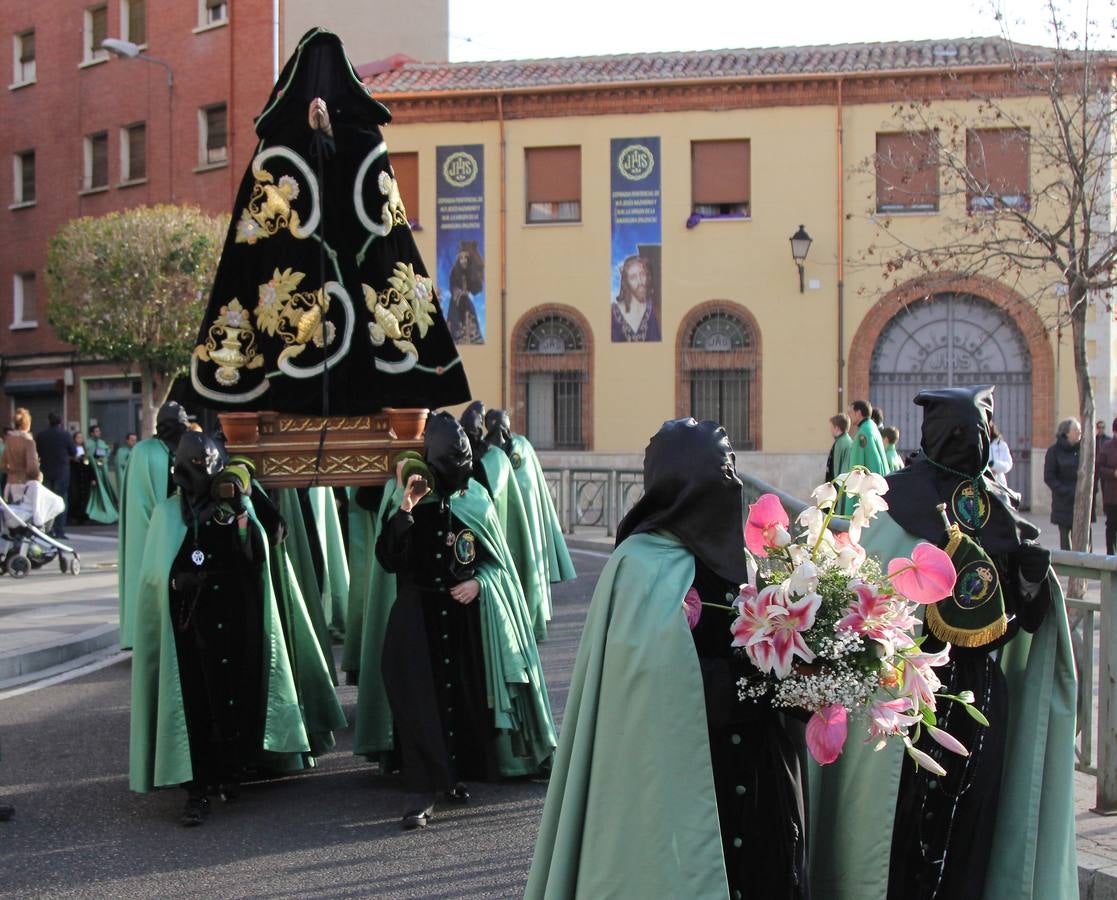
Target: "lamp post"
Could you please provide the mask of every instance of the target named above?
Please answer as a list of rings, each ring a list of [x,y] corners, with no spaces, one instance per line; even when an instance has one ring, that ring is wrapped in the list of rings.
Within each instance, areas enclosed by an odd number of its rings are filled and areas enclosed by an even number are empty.
[[[804,262],[810,248],[812,240],[801,223],[796,233],[791,236],[790,240],[792,256],[797,266],[799,275],[800,293],[804,293]]]
[[[166,61],[143,53],[139,45],[131,41],[115,38],[106,38],[101,42],[101,46],[115,55],[124,59],[137,59],[163,67],[167,74],[168,104],[168,186],[171,204],[175,203],[174,172],[173,156],[174,150],[173,115],[174,85],[172,68]]]

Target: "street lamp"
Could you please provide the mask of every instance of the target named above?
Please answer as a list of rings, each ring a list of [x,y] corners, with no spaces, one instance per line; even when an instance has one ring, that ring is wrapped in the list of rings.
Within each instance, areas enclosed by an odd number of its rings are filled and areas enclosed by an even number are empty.
[[[137,59],[163,67],[167,74],[168,104],[168,145],[169,191],[171,204],[175,202],[173,152],[174,151],[173,114],[174,85],[172,68],[169,63],[161,59],[142,53],[139,45],[131,41],[115,38],[106,38],[101,43],[101,47],[123,59]]]
[[[798,268],[800,285],[800,292],[804,293],[804,262],[810,248],[812,241],[801,223],[796,233],[791,236],[790,240],[792,256]]]

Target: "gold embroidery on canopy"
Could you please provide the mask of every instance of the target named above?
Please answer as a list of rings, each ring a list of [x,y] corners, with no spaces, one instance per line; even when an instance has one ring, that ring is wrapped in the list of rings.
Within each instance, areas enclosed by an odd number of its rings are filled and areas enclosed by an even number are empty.
[[[194,353],[200,360],[214,362],[219,366],[214,377],[221,386],[230,387],[239,383],[241,368],[256,369],[263,365],[263,357],[259,355],[256,346],[254,330],[248,312],[243,308],[238,299],[234,298],[227,304],[220,307],[219,314],[209,329],[205,343],[196,346]]]
[[[412,340],[413,330],[417,329],[419,338],[425,337],[428,329],[433,323],[432,313],[436,311],[432,278],[415,273],[413,265],[400,261],[395,264],[393,274],[388,280],[389,287],[378,293],[367,284],[362,284],[366,305],[373,316],[374,321],[369,324],[369,336],[373,345],[379,347],[390,339],[395,347],[404,354],[418,356],[418,352]]]

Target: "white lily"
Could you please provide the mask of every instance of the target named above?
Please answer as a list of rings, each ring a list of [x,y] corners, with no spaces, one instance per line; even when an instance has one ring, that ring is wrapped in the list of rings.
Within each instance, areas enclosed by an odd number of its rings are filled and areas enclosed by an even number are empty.
[[[832,507],[837,497],[837,491],[832,483],[828,482],[818,486],[812,491],[811,496],[817,506],[822,509],[826,509]]]
[[[799,596],[811,595],[817,590],[820,574],[816,565],[808,560],[796,567],[787,582],[790,593]]]

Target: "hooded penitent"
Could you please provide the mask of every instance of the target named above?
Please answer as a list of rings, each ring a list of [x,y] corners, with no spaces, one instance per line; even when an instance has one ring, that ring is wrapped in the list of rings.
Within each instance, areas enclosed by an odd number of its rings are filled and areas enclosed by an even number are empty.
[[[435,479],[433,488],[440,497],[449,498],[452,494],[465,490],[472,473],[473,459],[470,444],[463,429],[450,413],[440,412],[428,418],[424,435],[424,458]]]
[[[180,390],[212,407],[229,410],[269,409],[312,414],[364,414],[386,407],[435,407],[469,400],[466,377],[425,268],[414,243],[380,127],[390,121],[389,110],[371,98],[345,55],[338,36],[315,28],[305,35],[283,70],[255,124],[260,141],[235,200],[230,228],[191,362],[191,377]]]
[[[616,544],[633,534],[661,529],[670,532],[715,573],[734,584],[742,584],[747,578],[743,542],[742,484],[735,471],[735,456],[724,428],[715,422],[686,418],[666,422],[651,440],[645,453],[644,470],[644,495],[619,524]]]
[[[176,448],[181,437],[188,429],[190,418],[182,405],[174,401],[169,401],[161,406],[156,416],[156,436],[172,449]]]
[[[490,409],[485,413],[484,420],[486,433],[485,438],[486,442],[507,452],[511,443],[511,427],[510,418],[507,411],[499,409]]]
[[[184,520],[188,522],[196,521],[203,522],[212,516],[217,504],[211,493],[212,480],[222,469],[222,453],[213,439],[203,433],[187,432],[180,440],[174,456],[173,479],[180,491]]]

